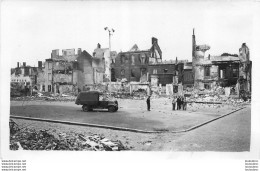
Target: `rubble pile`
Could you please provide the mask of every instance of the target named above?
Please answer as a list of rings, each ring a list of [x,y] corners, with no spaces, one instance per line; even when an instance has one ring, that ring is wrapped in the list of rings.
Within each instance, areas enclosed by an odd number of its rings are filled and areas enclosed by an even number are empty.
[[[69,132],[71,133],[56,133],[55,130],[51,132],[50,130],[43,130],[37,131],[33,129],[25,128],[21,128],[12,120],[10,120],[10,150],[58,150],[81,151],[116,151],[129,150],[133,147],[128,147],[123,145],[121,141],[118,140],[114,141],[108,139],[101,135],[94,134],[90,136],[83,136],[85,135]]]
[[[188,103],[196,103],[215,104],[226,104],[236,106],[240,106],[238,105],[250,103],[250,100],[241,99],[237,96],[233,87],[230,88],[231,92],[230,95],[226,96],[225,93],[225,88],[223,87],[218,86],[213,89],[207,90],[198,90],[191,88],[186,88],[186,90],[184,90],[184,94],[187,98]]]
[[[212,95],[206,94],[204,95],[198,95],[187,97],[187,102],[190,103],[195,103],[212,104],[220,104],[231,105],[237,107],[243,105],[250,104],[250,100],[245,101],[242,99],[230,97],[228,97],[224,95]]]
[[[145,99],[147,95],[147,94],[146,90],[142,89],[137,89],[139,90],[133,91],[133,95],[132,93],[133,96],[133,99]]]

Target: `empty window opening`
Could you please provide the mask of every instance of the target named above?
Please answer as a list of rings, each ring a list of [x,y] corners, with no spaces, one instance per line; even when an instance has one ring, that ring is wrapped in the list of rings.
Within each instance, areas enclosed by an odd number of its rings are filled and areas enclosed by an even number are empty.
[[[210,84],[204,84],[204,88],[206,89],[210,89]]]
[[[210,76],[210,67],[208,66],[206,66],[204,72],[205,72],[205,76]]]
[[[233,68],[232,73],[233,71],[233,77],[238,77],[238,69],[237,68]]]

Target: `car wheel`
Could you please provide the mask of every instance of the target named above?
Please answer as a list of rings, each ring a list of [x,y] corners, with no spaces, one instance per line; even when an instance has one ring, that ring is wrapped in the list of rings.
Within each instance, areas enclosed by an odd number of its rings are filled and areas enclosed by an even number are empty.
[[[109,106],[111,107],[108,107],[108,111],[111,112],[115,112],[116,110],[117,109],[113,106]]]
[[[86,105],[83,105],[82,108],[83,111],[86,112],[90,111],[90,107]]]

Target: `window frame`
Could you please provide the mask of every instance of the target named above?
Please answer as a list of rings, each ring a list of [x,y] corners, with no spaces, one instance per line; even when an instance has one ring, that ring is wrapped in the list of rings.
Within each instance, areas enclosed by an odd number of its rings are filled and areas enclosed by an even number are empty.
[[[209,66],[205,66],[204,69],[204,76],[206,77],[210,77],[210,71],[211,67]]]
[[[121,64],[125,64],[126,59],[125,61],[125,55],[121,55],[120,57],[121,61]]]
[[[232,68],[232,77],[234,78],[238,78],[239,76],[239,69],[237,68]],[[236,70],[236,72],[233,71]],[[235,77],[234,75],[235,73]]]

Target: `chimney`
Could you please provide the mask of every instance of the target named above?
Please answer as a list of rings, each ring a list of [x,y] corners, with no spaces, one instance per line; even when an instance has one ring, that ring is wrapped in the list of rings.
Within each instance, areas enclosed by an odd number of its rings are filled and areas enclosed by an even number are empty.
[[[25,67],[26,66],[26,62],[23,62],[23,66]]]
[[[17,62],[17,68],[19,68],[19,62]]]
[[[56,50],[52,50],[51,54],[51,58],[55,58],[59,57],[59,49],[54,49]]]
[[[97,47],[98,48],[99,48],[100,50],[101,46],[98,42]]]
[[[42,61],[38,61],[38,68],[42,69]]]
[[[82,51],[81,48],[78,48],[78,53],[77,51],[78,55],[80,55]]]
[[[154,37],[152,37],[152,44],[156,43],[154,42],[158,43],[158,39]]]

